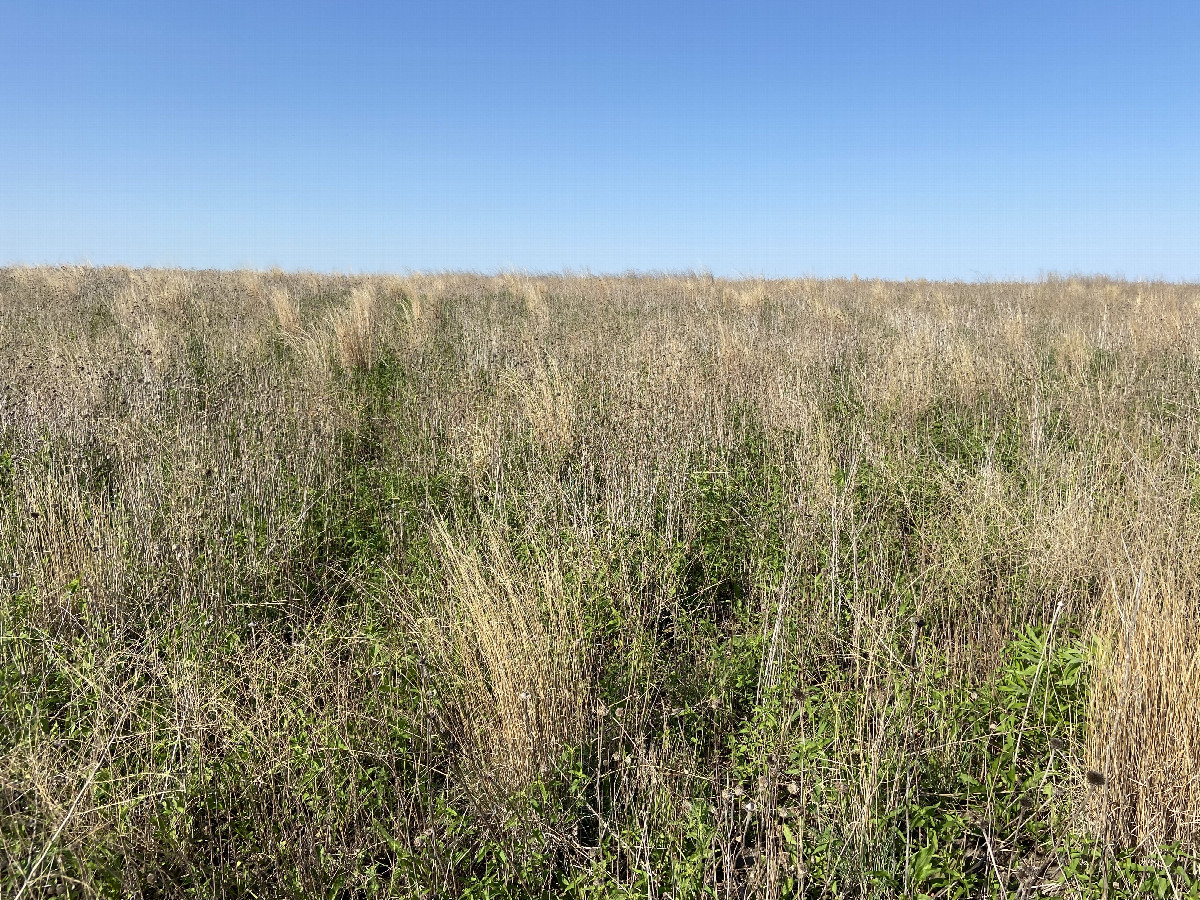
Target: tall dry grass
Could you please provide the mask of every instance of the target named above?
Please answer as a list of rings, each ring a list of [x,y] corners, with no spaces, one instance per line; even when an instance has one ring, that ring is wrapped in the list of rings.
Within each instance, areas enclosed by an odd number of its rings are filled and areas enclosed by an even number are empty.
[[[523,789],[557,762],[559,752],[579,742],[590,685],[586,662],[581,598],[565,583],[561,564],[552,555],[522,566],[501,536],[492,531],[481,536],[482,547],[473,547],[442,529],[436,537],[444,560],[448,602],[436,604],[433,612],[441,617],[429,622],[426,643],[427,659],[452,699],[447,726],[465,738],[462,759],[467,777],[496,789],[495,802]]]
[[[339,277],[308,274],[15,267],[0,272],[0,884],[27,897],[62,888],[88,895],[452,895],[472,890],[628,890],[658,896],[916,892],[914,858],[941,827],[967,876],[1031,892],[1030,859],[1063,890],[1088,891],[1066,846],[1091,839],[1108,857],[1200,843],[1195,672],[1200,289],[1193,286],[1073,278],[983,285],[818,279],[729,281],[704,275]],[[1047,674],[1077,651],[1086,655],[1086,693],[1056,714]],[[987,766],[1036,766],[1043,787],[1002,816],[1007,789]],[[1013,662],[1028,625],[1032,663]],[[960,773],[986,786],[956,793]]]

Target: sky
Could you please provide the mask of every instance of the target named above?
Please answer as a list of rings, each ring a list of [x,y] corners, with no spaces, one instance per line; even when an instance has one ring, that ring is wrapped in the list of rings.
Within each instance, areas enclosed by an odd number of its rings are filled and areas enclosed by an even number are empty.
[[[1200,7],[1199,3],[923,2],[490,2],[81,2],[0,0],[0,264],[76,263],[367,272],[453,269],[598,272],[700,270],[719,275],[995,279],[1078,273],[1200,281]]]

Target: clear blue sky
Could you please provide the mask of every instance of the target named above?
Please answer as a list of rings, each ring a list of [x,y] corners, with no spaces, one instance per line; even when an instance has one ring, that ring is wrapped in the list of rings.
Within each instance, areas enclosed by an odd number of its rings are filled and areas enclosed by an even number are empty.
[[[1200,3],[1008,2],[902,3],[406,2],[0,2],[0,263],[76,262],[365,271],[451,268],[610,271],[696,268],[720,274],[800,274],[905,277],[1034,277],[1047,271],[1200,279]]]

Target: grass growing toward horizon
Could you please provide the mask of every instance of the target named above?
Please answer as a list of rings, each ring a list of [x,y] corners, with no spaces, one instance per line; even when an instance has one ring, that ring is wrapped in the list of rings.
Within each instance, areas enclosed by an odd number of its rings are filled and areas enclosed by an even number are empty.
[[[987,284],[842,280],[728,281],[708,277],[350,276],[77,268],[0,270],[0,895],[15,897],[585,897],[1200,897],[1200,286],[1079,279]]]

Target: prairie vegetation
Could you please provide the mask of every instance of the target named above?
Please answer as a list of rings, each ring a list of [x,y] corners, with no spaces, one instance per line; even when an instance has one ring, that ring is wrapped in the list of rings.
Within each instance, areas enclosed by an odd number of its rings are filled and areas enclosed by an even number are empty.
[[[1200,845],[1200,287],[1085,279],[986,284],[830,280],[738,281],[688,277],[336,277],[305,274],[16,267],[0,271],[0,886],[4,897],[586,897],[1197,897],[1195,854]]]

